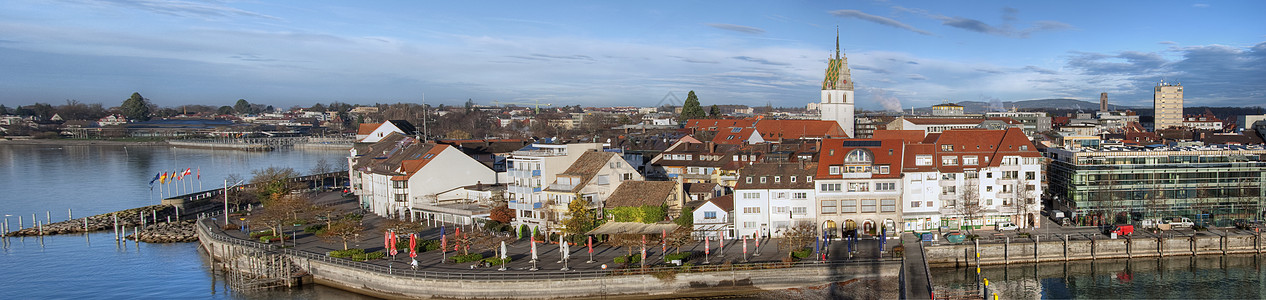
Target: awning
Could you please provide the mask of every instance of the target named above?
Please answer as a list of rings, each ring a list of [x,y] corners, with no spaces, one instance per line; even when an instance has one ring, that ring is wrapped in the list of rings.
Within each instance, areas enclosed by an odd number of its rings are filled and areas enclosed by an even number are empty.
[[[586,233],[588,235],[615,234],[661,234],[664,232],[672,232],[681,227],[672,223],[661,223],[651,224],[632,222],[608,222]]]

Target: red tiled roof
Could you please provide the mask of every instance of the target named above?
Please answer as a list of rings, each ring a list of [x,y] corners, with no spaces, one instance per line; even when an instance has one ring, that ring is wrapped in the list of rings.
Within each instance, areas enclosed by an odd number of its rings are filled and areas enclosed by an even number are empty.
[[[726,195],[712,198],[706,202],[711,202],[722,210],[729,212],[733,211],[733,194],[729,195]]]
[[[943,172],[961,172],[964,168],[1000,166],[1002,160],[997,158],[1004,156],[1041,157],[1034,146],[1020,128],[1010,128],[1005,130],[971,129],[953,129],[943,132],[934,144],[937,155],[933,163]],[[979,162],[977,166],[963,165],[961,158],[958,165],[944,166],[941,157],[946,155],[963,156],[978,155]],[[952,145],[952,151],[943,150],[944,145]]]
[[[669,181],[623,181],[612,193],[605,201],[606,207],[637,207],[645,205],[663,205],[672,197],[677,183]]]
[[[902,171],[905,172],[927,172],[936,170],[935,164],[924,166],[920,166],[916,165],[916,158],[921,155],[926,155],[935,157],[936,151],[936,145],[928,143],[930,144],[909,144],[905,147]]]
[[[750,119],[689,119],[685,127],[697,130],[709,130],[707,131],[719,130],[723,128],[734,127],[752,127],[756,122],[756,120]]]
[[[368,135],[378,128],[382,123],[361,123],[358,128],[357,135]]]
[[[718,131],[712,142],[718,144],[727,144],[732,145],[743,144],[756,133],[757,129],[744,127],[738,132],[732,132],[731,128],[727,128]]]
[[[757,129],[765,140],[792,139],[798,139],[807,137],[814,138],[837,137],[848,137],[841,127],[835,121],[813,120],[763,120],[755,124]]]
[[[855,150],[862,149],[872,153],[872,167],[889,166],[889,174],[881,174],[872,171],[872,178],[900,178],[900,171],[902,170],[903,140],[893,139],[882,140],[872,139],[824,139],[822,145],[815,177],[821,179],[838,179],[843,178],[843,174],[830,174],[830,166],[844,166],[847,155]]]
[[[802,163],[759,163],[744,167],[739,170],[739,179],[734,189],[813,189],[814,183],[807,180],[807,176],[814,176],[817,168],[817,163],[811,162],[806,162]],[[761,182],[760,178],[766,178],[764,183]],[[747,183],[747,178],[751,178],[751,183]],[[798,178],[792,183],[792,177]]]

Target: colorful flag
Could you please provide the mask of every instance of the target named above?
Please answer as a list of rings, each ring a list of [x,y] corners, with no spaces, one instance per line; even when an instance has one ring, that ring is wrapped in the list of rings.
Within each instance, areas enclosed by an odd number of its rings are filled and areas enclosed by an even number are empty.
[[[187,168],[182,174],[183,175],[190,175],[192,174],[192,170],[191,168]]]
[[[149,186],[150,184],[151,188],[154,184],[154,182],[160,179],[160,174],[156,174],[153,179],[149,182]]]
[[[165,184],[168,177],[167,173],[165,172],[163,172],[159,179],[160,184]]]
[[[197,169],[196,178],[197,179],[201,180],[200,179],[200,169],[201,168]]]

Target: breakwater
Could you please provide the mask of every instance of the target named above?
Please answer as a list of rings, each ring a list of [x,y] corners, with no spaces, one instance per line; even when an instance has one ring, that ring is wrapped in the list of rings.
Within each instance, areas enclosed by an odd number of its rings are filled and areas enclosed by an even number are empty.
[[[31,224],[31,227],[5,232],[5,236],[21,237],[26,236],[39,236],[109,231],[117,230],[119,238],[124,238],[143,242],[156,243],[192,242],[197,240],[193,225],[194,220],[186,218],[182,220],[180,216],[176,215],[176,207],[168,205],[153,205],[144,207],[136,208],[45,224],[41,223]]]
[[[932,267],[958,267],[980,265],[993,265],[1126,258],[1215,255],[1262,253],[1263,243],[1261,233],[1244,230],[1230,229],[1213,229],[1208,231],[1176,231],[1159,234],[1140,234],[1130,237],[1113,239],[1101,236],[1059,235],[1050,235],[1000,239],[993,238],[982,241],[969,241],[957,244],[924,245],[928,265]],[[972,253],[979,253],[979,262]]]
[[[808,262],[788,263],[729,264],[638,269],[528,272],[521,270],[502,272],[466,272],[448,269],[411,269],[330,257],[324,253],[317,253],[231,237],[211,222],[203,221],[196,226],[200,245],[216,262],[217,267],[230,272],[249,272],[257,275],[250,278],[253,283],[270,282],[281,287],[297,281],[314,283],[383,298],[521,299],[588,298],[657,298],[732,295],[765,291],[811,287],[825,287],[823,298],[839,297],[840,293],[848,295],[867,295],[860,298],[893,299],[900,297],[898,289],[900,262],[891,260],[819,263]]]

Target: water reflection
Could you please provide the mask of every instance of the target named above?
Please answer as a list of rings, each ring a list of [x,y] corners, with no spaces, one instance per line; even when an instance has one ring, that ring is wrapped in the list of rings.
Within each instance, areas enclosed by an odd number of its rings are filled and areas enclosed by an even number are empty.
[[[1105,299],[1137,298],[1156,299],[1260,299],[1266,290],[1262,285],[1261,255],[1229,255],[1219,256],[1114,259],[1000,266],[981,267],[982,277],[990,280],[990,293],[996,292],[1002,299],[1036,299],[1043,298],[1066,299],[1074,298]],[[938,295],[978,293],[975,268],[940,268],[931,270]]]

